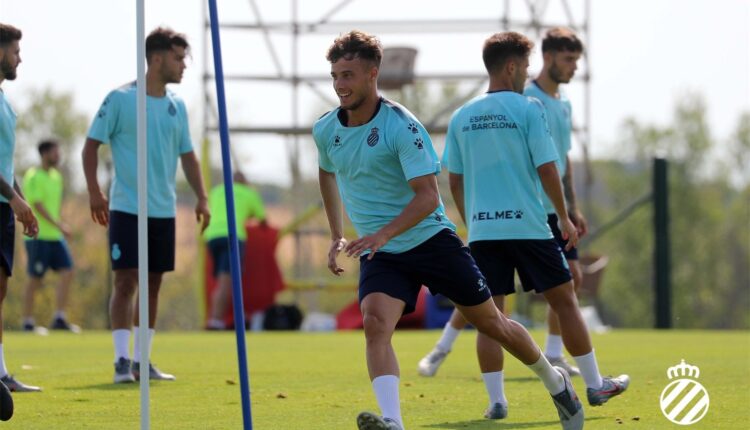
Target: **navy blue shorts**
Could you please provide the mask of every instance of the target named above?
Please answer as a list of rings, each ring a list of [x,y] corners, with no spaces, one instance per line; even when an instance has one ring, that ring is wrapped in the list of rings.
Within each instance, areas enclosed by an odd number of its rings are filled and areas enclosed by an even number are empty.
[[[475,259],[478,266],[487,279],[492,295],[508,295],[515,292],[514,272],[518,271],[519,277],[525,291],[533,290],[540,293],[565,283],[572,279],[568,265],[557,242],[553,239],[546,240],[499,240],[475,241],[470,244],[471,252]]]
[[[44,275],[48,268],[54,271],[64,270],[72,268],[72,258],[65,240],[36,240],[33,239],[24,241],[28,257],[27,268],[27,273],[32,277],[36,277],[40,278]]]
[[[231,273],[230,266],[230,250],[228,237],[219,237],[208,241],[207,246],[211,255],[213,263],[213,276],[216,277],[219,273],[227,274]],[[240,271],[242,271],[245,251],[245,241],[239,241],[240,265]]]
[[[578,251],[576,247],[572,247],[570,250],[566,251],[565,247],[568,241],[563,239],[561,230],[558,225],[558,218],[556,214],[548,214],[548,224],[553,234],[554,238],[557,242],[561,249],[566,260],[578,260]]]
[[[0,205],[0,267],[9,278],[12,274],[13,261],[14,253],[15,227],[15,219],[13,211],[8,203],[2,202]]]
[[[138,238],[137,215],[118,211],[110,211],[109,226],[109,235],[110,253],[113,270],[138,269]],[[153,218],[149,217],[147,222],[148,226],[148,271],[152,273],[162,273],[174,270],[175,254],[175,218]]]
[[[376,252],[372,260],[367,260],[367,255],[360,256],[359,303],[370,293],[380,292],[405,302],[404,315],[414,311],[421,286],[426,285],[432,294],[441,294],[457,304],[464,306],[473,306],[483,303],[491,297],[484,278],[471,255],[468,248],[464,246],[460,238],[450,229],[444,229],[415,248],[399,254],[380,252]]]

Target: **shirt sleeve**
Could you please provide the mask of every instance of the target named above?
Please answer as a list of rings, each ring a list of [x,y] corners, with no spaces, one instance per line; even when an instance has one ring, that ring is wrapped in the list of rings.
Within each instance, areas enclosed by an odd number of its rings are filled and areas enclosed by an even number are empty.
[[[90,138],[106,144],[110,143],[111,138],[114,134],[118,124],[118,118],[120,111],[120,97],[113,91],[103,101],[91,125],[87,135]]]
[[[179,145],[179,153],[184,154],[193,151],[193,147],[191,138],[190,133],[189,121],[186,108],[184,103],[181,99],[179,103],[182,119],[182,127]]]
[[[35,174],[34,169],[29,169],[24,175],[22,183],[24,195],[27,202],[32,205],[40,200],[36,178]]]
[[[429,135],[422,125],[415,121],[413,121],[396,130],[396,134],[393,145],[399,159],[406,181],[422,176],[430,174],[438,174],[440,171],[440,164]]]
[[[463,174],[463,161],[456,134],[457,122],[455,119],[451,119],[446,136],[446,146],[444,156],[448,171],[457,174]]]
[[[547,122],[545,110],[541,102],[535,99],[531,98],[531,102],[528,107],[526,113],[526,119],[528,126],[528,143],[529,149],[534,166],[537,167],[550,162],[554,162],[558,160],[558,154],[551,136]]]
[[[330,173],[335,173],[335,167],[329,157],[326,150],[326,143],[325,138],[321,135],[320,130],[316,130],[314,127],[313,132],[313,138],[315,142],[318,152],[318,163],[320,168]]]

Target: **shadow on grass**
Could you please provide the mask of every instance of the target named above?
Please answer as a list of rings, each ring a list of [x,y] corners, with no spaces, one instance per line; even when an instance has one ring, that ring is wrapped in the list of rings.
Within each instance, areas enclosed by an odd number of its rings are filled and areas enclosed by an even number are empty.
[[[491,429],[495,430],[500,429],[528,429],[551,426],[556,426],[561,423],[558,421],[545,421],[521,423],[506,422],[495,420],[490,420],[485,419],[481,420],[474,420],[454,422],[449,422],[426,425],[422,427],[437,429],[459,430],[468,429]],[[601,420],[605,417],[591,417],[584,420],[591,425],[591,421]]]
[[[138,382],[134,383],[121,383],[117,384],[113,383],[105,383],[85,385],[64,387],[61,389],[68,391],[93,390],[106,391],[129,391],[127,390],[137,391],[141,388]],[[149,384],[151,388],[157,387],[162,384],[160,384],[153,381]]]

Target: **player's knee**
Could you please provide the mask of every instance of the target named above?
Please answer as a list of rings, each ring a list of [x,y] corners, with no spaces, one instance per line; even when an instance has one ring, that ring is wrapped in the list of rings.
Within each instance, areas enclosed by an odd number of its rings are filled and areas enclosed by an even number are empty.
[[[375,313],[366,313],[363,317],[363,325],[367,342],[377,342],[390,337],[392,330],[382,316]]]
[[[576,266],[571,266],[571,272],[574,289],[577,295],[580,290],[582,283],[582,281],[583,277],[580,268],[573,268]]]

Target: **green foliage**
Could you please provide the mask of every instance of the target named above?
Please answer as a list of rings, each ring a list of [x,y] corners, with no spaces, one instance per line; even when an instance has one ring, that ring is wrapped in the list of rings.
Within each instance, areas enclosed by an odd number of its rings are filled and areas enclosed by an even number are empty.
[[[705,104],[699,96],[690,95],[678,101],[672,125],[664,127],[640,123],[632,118],[625,121],[618,154],[632,157],[632,161],[623,164],[595,163],[596,176],[605,183],[612,196],[611,204],[596,203],[595,219],[607,219],[636,198],[651,189],[650,157],[659,156],[669,159],[670,229],[672,257],[673,310],[674,326],[684,328],[750,328],[747,311],[750,307],[749,252],[748,212],[750,183],[741,181],[739,186],[733,186],[729,177],[747,177],[746,164],[727,159],[722,164],[737,171],[728,175],[714,173],[716,162],[709,155],[719,144],[711,135],[707,122]],[[591,249],[611,256],[605,279],[606,285],[602,291],[611,322],[631,327],[653,326],[653,246],[652,207],[648,206],[632,215],[627,221],[597,242]],[[730,147],[730,155],[747,160],[747,150],[750,146],[749,114],[744,113]]]
[[[663,417],[657,401],[667,383],[666,370],[683,359],[701,368],[699,381],[710,393],[710,411],[694,428],[724,430],[746,428],[749,417],[747,405],[750,400],[750,372],[747,365],[750,354],[747,332],[655,331],[617,331],[603,335],[592,335],[603,373],[628,373],[633,381],[627,393],[596,409],[584,404],[587,428],[602,430],[677,428]],[[378,411],[364,363],[364,336],[361,331],[330,333],[250,333],[247,340],[254,428],[263,429],[306,430],[354,428],[355,415],[363,410]],[[79,336],[54,333],[46,338],[11,332],[6,334],[6,357],[9,368],[22,381],[43,386],[43,393],[15,394],[16,415],[4,427],[24,429],[137,429],[139,420],[139,385],[111,385],[113,367],[111,336],[109,332],[87,332]],[[401,409],[408,429],[470,429],[527,428],[553,430],[561,428],[554,407],[542,384],[519,361],[507,356],[505,363],[506,391],[511,415],[500,423],[481,418],[487,399],[476,363],[473,330],[460,335],[448,359],[435,378],[418,377],[415,363],[433,346],[439,331],[407,331],[395,333],[393,344],[401,365]],[[151,384],[151,419],[153,429],[241,429],[240,397],[234,333],[180,333],[157,331],[152,357],[158,367],[177,376],[176,382],[159,381]],[[584,383],[579,377],[572,382],[585,404]],[[544,332],[531,332],[537,342],[543,342]]]

